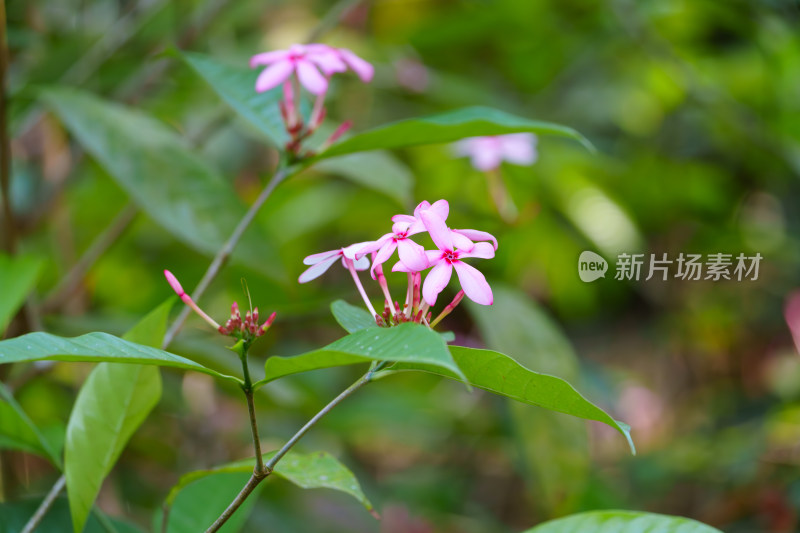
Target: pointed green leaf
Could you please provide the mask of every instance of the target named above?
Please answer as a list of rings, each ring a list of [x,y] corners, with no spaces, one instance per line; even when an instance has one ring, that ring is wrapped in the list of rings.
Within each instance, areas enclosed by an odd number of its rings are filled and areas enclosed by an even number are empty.
[[[216,377],[241,382],[238,378],[222,374],[183,357],[158,349],[131,342],[103,332],[95,332],[72,338],[66,338],[40,332],[35,332],[0,342],[0,364],[28,361],[48,360],[82,362],[101,362],[130,363],[163,366],[200,372]]]
[[[257,387],[284,376],[313,370],[373,361],[399,361],[427,365],[453,375],[464,377],[450,353],[444,340],[438,333],[422,325],[411,323],[407,323],[391,328],[374,327],[357,331],[320,349],[291,357],[270,357],[265,364],[265,378],[254,385]]]
[[[70,89],[53,89],[43,92],[42,98],[83,146],[102,166],[135,203],[168,232],[194,249],[209,255],[216,254],[247,210],[235,194],[231,183],[226,181],[203,160],[192,152],[178,135],[163,124],[139,111],[104,101],[90,94]],[[256,225],[246,231],[234,254],[234,258],[267,275],[280,279],[285,275],[275,248]]]
[[[365,309],[350,304],[343,300],[336,300],[331,305],[331,310],[334,317],[339,324],[349,333],[354,333],[363,329],[371,328],[376,326],[375,319]]]
[[[634,454],[635,449],[630,436],[630,427],[623,423],[615,420],[602,410],[587,400],[567,382],[557,377],[534,372],[524,367],[507,355],[493,351],[454,346],[450,346],[450,351],[457,364],[466,376],[466,382],[476,387],[522,402],[542,407],[581,418],[602,422],[616,429],[626,438]],[[441,367],[411,363],[398,363],[388,370],[421,370],[456,379],[456,375]]]
[[[578,532],[595,533],[722,533],[717,529],[687,518],[632,511],[607,510],[586,512],[546,522],[523,533],[574,533]]]
[[[35,284],[43,262],[37,258],[26,256],[20,256],[10,257],[4,254],[0,254],[0,333],[4,332],[10,320],[22,305]]]
[[[587,485],[591,465],[587,425],[583,420],[518,402],[508,402],[508,408],[523,475],[532,492],[537,495],[535,504],[543,517],[559,516],[581,498]],[[564,378],[571,383],[580,384],[579,362],[569,342],[557,325],[537,303],[517,288],[493,283],[494,304],[490,307],[482,306],[467,300],[467,308],[488,348],[504,353],[514,354],[520,365]]]
[[[255,92],[255,83],[261,69],[250,69],[246,63],[236,66],[221,62],[206,55],[192,52],[178,52],[179,57],[207,82],[214,91],[234,110],[269,138],[276,147],[282,148],[289,139],[281,117],[278,104],[282,97],[282,87],[262,93]]]
[[[0,449],[15,449],[37,454],[47,458],[60,468],[61,462],[58,454],[51,444],[34,424],[16,401],[7,387],[0,382]]]
[[[109,473],[132,435],[159,401],[161,396],[161,378],[159,369],[153,366],[100,363],[94,369],[80,390],[67,427],[65,446],[65,477],[74,531],[78,533],[82,531],[104,479]],[[169,313],[176,299],[172,298],[157,308],[126,334],[124,338],[151,345],[159,345],[164,337]]]
[[[276,466],[273,473],[304,489],[326,488],[346,493],[358,500],[371,513],[375,509],[364,493],[352,472],[334,457],[325,452],[318,452],[307,454],[289,452]],[[251,458],[211,469],[192,472],[181,477],[177,485],[173,487],[165,501],[165,506],[172,506],[178,496],[184,488],[200,479],[224,473],[240,472],[249,474],[253,471],[255,460]],[[276,452],[272,452],[262,455],[265,462],[272,458]]]
[[[334,145],[316,158],[318,160],[353,153],[381,149],[389,149],[426,144],[446,143],[467,137],[480,136],[490,136],[522,132],[565,137],[578,141],[592,151],[592,145],[579,133],[571,128],[552,123],[522,118],[496,109],[484,107],[469,107],[426,117],[401,120],[355,135]]]

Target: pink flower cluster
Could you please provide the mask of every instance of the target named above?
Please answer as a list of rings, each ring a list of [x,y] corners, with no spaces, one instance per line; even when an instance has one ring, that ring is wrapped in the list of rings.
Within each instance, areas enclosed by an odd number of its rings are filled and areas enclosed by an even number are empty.
[[[339,249],[308,256],[303,262],[310,266],[298,279],[302,284],[320,276],[338,260],[349,270],[368,309],[380,324],[387,325],[406,321],[431,322],[427,310],[436,303],[438,296],[447,286],[455,270],[462,288],[444,314],[449,313],[464,295],[479,304],[490,306],[493,302],[492,291],[483,274],[463,260],[470,258],[490,259],[494,257],[498,242],[490,233],[468,229],[450,229],[446,223],[449,213],[449,204],[445,199],[431,204],[425,200],[415,208],[413,215],[397,215],[392,218],[392,230],[375,241],[361,242]],[[409,280],[405,303],[402,307],[392,300],[382,266],[391,258],[396,250],[399,258],[392,267],[392,272],[405,272]],[[360,281],[357,271],[369,269],[373,279],[379,283],[385,298],[385,311],[380,314],[375,311]],[[427,231],[436,247],[434,250],[426,250],[410,237]],[[422,271],[431,270],[421,284]],[[437,322],[445,315],[440,315],[433,323]]]
[[[288,49],[267,52],[254,55],[250,60],[250,68],[262,66],[266,67],[257,78],[255,88],[257,92],[264,92],[282,85],[284,97],[280,104],[281,115],[291,139],[287,144],[287,151],[295,156],[299,155],[300,143],[319,127],[326,114],[324,102],[332,75],[352,70],[365,83],[371,81],[374,74],[373,66],[346,48],[336,48],[322,44],[295,44]],[[312,112],[306,125],[299,109],[299,87],[293,82],[295,81],[316,97]],[[325,143],[326,146],[339,138],[350,126],[350,122],[344,122]]]
[[[186,294],[177,278],[168,270],[164,270],[164,274],[171,288],[177,293],[181,300],[216,330],[223,335],[250,342],[265,334],[276,318],[276,312],[272,313],[263,323],[259,324],[259,312],[257,307],[251,311],[247,311],[243,319],[237,303],[233,302],[231,309],[231,316],[222,327],[198,306],[190,296]]]

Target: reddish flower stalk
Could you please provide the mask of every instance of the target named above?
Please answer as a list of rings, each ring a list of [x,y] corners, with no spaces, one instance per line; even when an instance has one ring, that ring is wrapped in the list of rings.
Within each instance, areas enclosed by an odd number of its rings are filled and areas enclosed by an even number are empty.
[[[436,326],[440,321],[452,312],[455,308],[462,300],[465,295],[463,288],[456,295],[450,304],[448,304],[436,318],[430,324],[432,328]]]

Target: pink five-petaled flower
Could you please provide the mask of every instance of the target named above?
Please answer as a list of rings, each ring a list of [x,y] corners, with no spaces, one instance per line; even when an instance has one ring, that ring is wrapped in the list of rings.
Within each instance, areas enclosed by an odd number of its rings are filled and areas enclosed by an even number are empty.
[[[299,283],[305,283],[315,279],[324,274],[340,257],[344,267],[348,268],[347,260],[352,261],[353,265],[356,270],[366,270],[369,266],[369,261],[366,257],[367,251],[362,251],[362,248],[367,248],[375,242],[371,242],[357,243],[344,248],[319,253],[310,255],[303,259],[303,263],[311,266],[302,273],[298,279]]]
[[[427,230],[421,216],[422,211],[429,211],[439,216],[445,222],[449,214],[449,203],[443,199],[430,204],[426,201],[421,202],[415,209],[413,216],[407,215],[396,215],[391,218],[395,223],[393,230],[397,236],[397,229],[407,228],[400,235],[410,236]],[[476,244],[472,241],[492,241],[494,250],[497,250],[497,242],[495,237],[486,232],[471,229],[453,230],[448,228],[455,247],[462,252],[471,252]],[[430,266],[427,262],[423,267],[419,269],[419,264],[414,264],[410,261],[404,260],[403,253],[399,250],[400,262],[394,265],[391,271],[418,272]],[[376,258],[373,262],[373,270],[377,264],[385,262],[391,254],[394,248],[391,248],[385,256],[380,259]],[[382,239],[386,239],[394,234],[388,234],[376,242],[380,243]],[[390,246],[387,241],[386,246]]]
[[[363,81],[369,81],[372,76],[372,66],[348,50],[344,49],[336,49],[323,44],[300,45],[296,44],[291,46],[288,50],[280,50],[267,52],[255,55],[250,59],[250,67],[268,66],[258,77],[255,86],[257,92],[264,92],[278,86],[287,80],[294,72],[302,85],[311,93],[317,95],[324,94],[328,88],[328,78],[335,73],[347,71],[348,65]]]
[[[422,221],[439,250],[426,251],[429,265],[433,267],[423,283],[422,292],[425,302],[432,307],[435,303],[438,295],[449,283],[454,267],[466,297],[481,305],[491,305],[493,301],[492,291],[485,278],[478,270],[462,261],[463,258],[473,257],[487,259],[493,258],[495,250],[493,245],[487,242],[476,242],[469,252],[457,248],[453,237],[458,234],[449,229],[443,219],[433,211],[425,210],[420,213]]]
[[[497,136],[490,136],[466,138],[459,141],[454,145],[455,152],[461,156],[469,156],[473,167],[482,171],[487,171],[497,169],[504,160],[519,165],[532,165],[536,160],[538,155],[536,150],[537,138],[533,133],[517,133]]]

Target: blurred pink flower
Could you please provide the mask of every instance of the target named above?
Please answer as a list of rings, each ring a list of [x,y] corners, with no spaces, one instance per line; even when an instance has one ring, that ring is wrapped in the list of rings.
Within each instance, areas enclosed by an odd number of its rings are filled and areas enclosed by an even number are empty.
[[[454,149],[457,155],[470,157],[472,166],[481,171],[495,170],[504,161],[520,165],[532,165],[537,159],[538,155],[536,150],[537,138],[533,133],[517,133],[505,135],[466,138],[454,143]]]
[[[321,44],[300,45],[296,44],[287,49],[267,52],[254,55],[250,60],[250,67],[267,66],[256,80],[256,92],[264,92],[273,88],[288,80],[294,72],[301,84],[311,93],[317,95],[324,94],[328,88],[328,79],[335,73],[343,72],[350,68],[365,82],[370,81],[373,74],[373,66],[346,49],[337,49]]]
[[[434,305],[439,293],[443,291],[451,278],[454,267],[464,292],[468,298],[481,305],[491,305],[493,301],[492,291],[483,274],[473,267],[465,263],[461,259],[472,257],[487,259],[494,258],[494,246],[486,242],[475,243],[469,252],[458,249],[454,239],[458,234],[449,229],[443,219],[436,213],[430,210],[424,210],[419,214],[438,250],[426,251],[429,266],[433,267],[423,283],[422,292],[425,302],[430,306]]]
[[[419,93],[425,92],[430,83],[430,77],[428,69],[418,60],[411,58],[402,58],[394,63],[395,70],[395,74],[398,84],[412,91]]]

